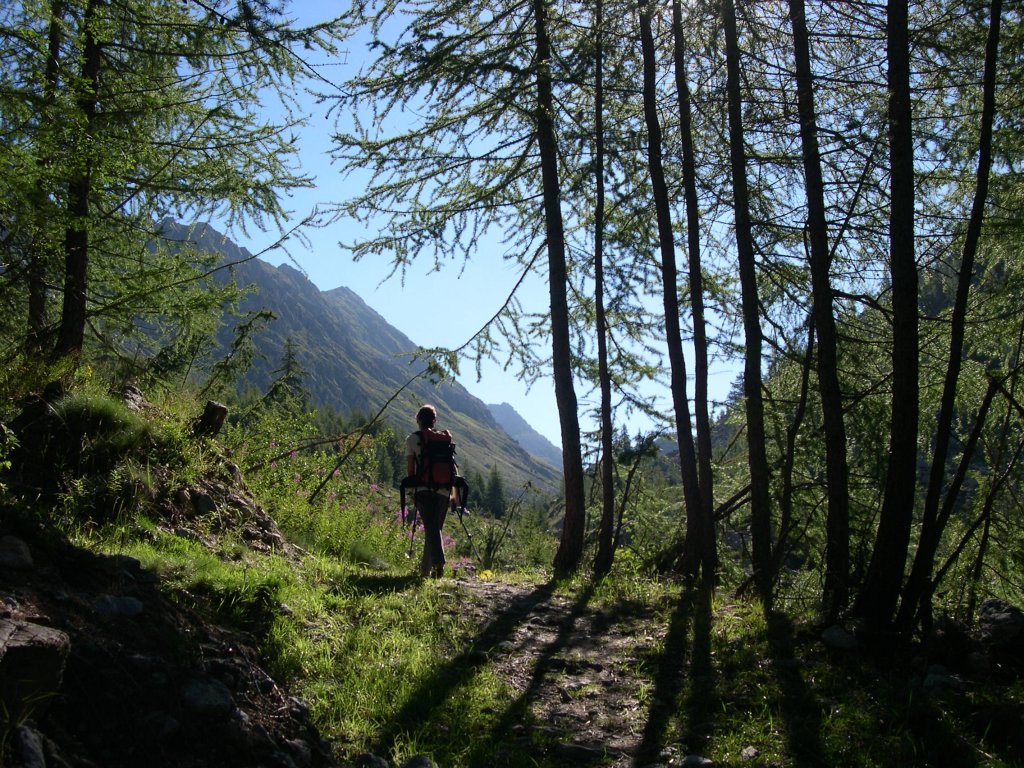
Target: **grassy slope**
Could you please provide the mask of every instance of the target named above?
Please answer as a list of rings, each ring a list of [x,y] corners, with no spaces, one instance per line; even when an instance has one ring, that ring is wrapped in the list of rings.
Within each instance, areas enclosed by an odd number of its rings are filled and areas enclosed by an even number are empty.
[[[21,510],[63,528],[80,548],[133,555],[172,602],[206,617],[206,631],[219,634],[218,625],[248,634],[263,666],[278,683],[307,701],[320,732],[331,742],[343,765],[368,749],[396,761],[426,752],[443,768],[490,766],[621,765],[680,764],[686,755],[701,755],[720,765],[812,766],[1021,765],[1011,748],[1013,716],[1020,717],[1021,684],[969,679],[961,690],[926,691],[913,665],[896,657],[883,666],[855,655],[829,655],[811,624],[765,621],[756,606],[728,600],[724,589],[714,599],[628,572],[628,557],[606,582],[550,584],[543,573],[512,573],[464,581],[422,582],[404,557],[407,533],[393,521],[394,495],[353,475],[339,478],[321,507],[308,504],[308,487],[319,480],[315,459],[300,456],[248,476],[250,488],[225,488],[225,496],[250,491],[303,551],[273,552],[255,546],[221,508],[188,514],[159,500],[179,498],[174,486],[229,477],[221,449],[180,437],[157,437],[149,456],[180,451],[171,468],[147,465],[146,476],[164,485],[140,496],[146,502],[100,524],[82,525],[83,500],[67,490],[50,509],[26,506]],[[583,729],[600,720],[608,737],[622,736],[628,747],[602,754],[594,745],[577,743]],[[597,651],[596,641],[619,630],[626,638],[612,651]],[[613,696],[604,679],[629,682]],[[235,456],[244,455],[247,442],[235,435]],[[1000,712],[1011,718],[1010,733],[1001,732]],[[235,517],[256,514],[233,507]],[[579,681],[576,673],[600,674]],[[183,525],[196,535],[182,538]]]

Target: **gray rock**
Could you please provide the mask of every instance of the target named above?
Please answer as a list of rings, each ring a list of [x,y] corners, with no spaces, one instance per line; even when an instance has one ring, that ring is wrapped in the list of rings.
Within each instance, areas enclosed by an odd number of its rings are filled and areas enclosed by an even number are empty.
[[[304,701],[295,697],[289,697],[288,702],[288,707],[290,715],[301,720],[309,716],[310,710],[309,705]]]
[[[183,527],[178,527],[174,530],[175,536],[200,543],[203,543],[202,537],[196,532],[190,529]]]
[[[1014,641],[1024,636],[1024,613],[1019,609],[1004,601],[992,598],[986,600],[982,603],[979,613],[978,622],[982,637],[982,641],[990,645],[998,645]]]
[[[962,683],[957,677],[953,675],[942,665],[935,664],[929,667],[922,684],[923,690],[936,692],[946,690],[958,690],[962,688]]]
[[[273,750],[276,746],[273,739],[264,727],[258,723],[253,723],[250,717],[240,709],[236,708],[231,714],[228,729],[228,734],[234,744],[241,749],[251,754],[261,754]]]
[[[19,538],[9,535],[0,537],[0,568],[6,568],[12,570],[30,570],[33,566],[33,561],[30,550],[27,544]]]
[[[369,753],[365,753],[357,757],[354,764],[354,768],[391,768],[389,762],[385,759],[379,756]]]
[[[12,768],[47,768],[47,762],[43,742],[39,734],[32,728],[26,725],[22,725],[15,730],[11,743],[9,763],[4,763]]]
[[[168,741],[176,737],[179,733],[181,729],[180,722],[168,713],[159,711],[155,711],[147,714],[141,719],[140,724],[145,731],[160,741]]]
[[[418,755],[411,757],[403,763],[402,762],[401,768],[437,768],[436,764],[428,757],[421,755]]]
[[[312,765],[313,759],[313,754],[312,749],[308,743],[300,739],[292,739],[284,743],[298,768],[308,768]]]
[[[713,766],[714,762],[710,759],[694,754],[690,754],[685,757],[681,763],[684,768]]]
[[[276,768],[298,768],[291,756],[280,750],[275,750],[269,755],[270,764]]]
[[[97,597],[94,602],[94,610],[101,616],[107,618],[136,618],[143,613],[144,607],[143,603],[136,598],[129,596],[117,596],[105,594]]]
[[[601,759],[607,756],[607,749],[593,745],[577,744],[560,744],[555,748],[555,752],[559,758],[569,762],[590,763]]]
[[[137,577],[142,568],[141,562],[136,558],[123,554],[119,554],[112,557],[109,565],[111,572],[117,575],[126,575],[133,578]]]
[[[184,684],[180,692],[182,703],[189,711],[202,718],[222,719],[227,717],[235,711],[236,707],[230,691],[226,686],[218,681],[208,678],[196,678]]]
[[[7,619],[0,619],[0,711],[4,711],[12,722],[17,722],[42,709],[61,687],[66,660],[70,649],[70,640],[66,634],[56,629],[26,622],[18,622]]]
[[[202,491],[197,490],[192,493],[191,500],[195,513],[202,516],[216,512],[217,508],[217,504],[211,495]]]
[[[990,674],[992,667],[989,657],[983,653],[977,652],[971,652],[968,656],[966,661],[968,671],[975,675],[980,675],[982,676]]]
[[[821,638],[825,645],[832,649],[847,652],[857,651],[858,643],[856,637],[846,629],[836,624],[825,629],[822,633]]]
[[[754,759],[758,757],[760,753],[758,749],[752,746],[746,746],[741,752],[740,756],[742,761],[749,761]]]

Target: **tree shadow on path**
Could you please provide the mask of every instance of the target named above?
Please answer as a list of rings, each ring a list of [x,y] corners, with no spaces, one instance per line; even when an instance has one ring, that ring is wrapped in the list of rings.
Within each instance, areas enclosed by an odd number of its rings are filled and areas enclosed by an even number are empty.
[[[702,589],[685,592],[671,618],[663,648],[656,662],[647,721],[634,760],[636,766],[650,765],[658,762],[670,736],[673,724],[678,719],[690,751],[701,751],[710,737],[713,714],[718,705],[710,654],[711,590]],[[685,696],[689,678],[689,691]]]
[[[794,630],[791,620],[782,615],[774,614],[768,618],[768,637],[774,675],[781,695],[780,708],[786,727],[789,754],[793,758],[795,766],[820,766],[829,764],[823,755],[821,705],[802,675],[800,662],[795,656]]]
[[[506,709],[491,730],[492,742],[509,733],[514,725],[530,721],[530,706],[538,697],[548,678],[563,668],[559,663],[559,654],[573,645],[573,641],[579,639],[576,630],[577,623],[585,611],[596,590],[591,583],[577,597],[572,606],[554,625],[556,636],[538,652],[530,679],[523,691]],[[469,765],[489,765],[492,758],[487,740],[480,740],[468,760]],[[582,746],[573,753],[571,763],[587,762],[584,752],[590,747]],[[556,750],[561,749],[567,758],[576,745],[559,744],[554,746]],[[596,745],[593,756],[601,759],[600,749],[603,745]]]
[[[498,649],[499,645],[514,635],[516,629],[539,607],[551,599],[557,586],[557,582],[549,582],[513,599],[496,614],[478,633],[474,643],[443,665],[418,685],[390,723],[385,726],[373,744],[375,754],[390,754],[401,734],[413,733],[432,719],[435,713],[456,691],[470,682],[477,671],[489,663],[489,655]]]

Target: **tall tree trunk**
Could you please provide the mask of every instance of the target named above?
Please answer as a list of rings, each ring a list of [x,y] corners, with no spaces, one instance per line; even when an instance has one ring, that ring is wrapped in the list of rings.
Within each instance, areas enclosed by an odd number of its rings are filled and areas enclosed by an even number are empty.
[[[766,453],[764,413],[761,383],[762,334],[760,324],[754,241],[749,210],[749,197],[742,117],[742,101],[736,9],[733,0],[722,0],[723,25],[726,45],[727,87],[730,158],[734,205],[735,228],[745,342],[744,381],[745,408],[751,493],[751,514],[752,554],[755,584],[766,608],[770,608],[772,600],[771,576],[772,566],[771,537],[770,479]]]
[[[889,0],[887,11],[888,90],[889,94],[888,116],[890,159],[890,267],[893,333],[892,362],[892,395],[887,476],[875,545],[856,606],[870,633],[877,636],[891,629],[907,558],[916,494],[917,439],[919,419],[918,278],[916,266],[914,235],[914,155],[910,90],[910,62],[907,0]]]
[[[710,585],[715,581],[718,563],[713,507],[712,446],[708,396],[709,378],[708,347],[705,312],[700,240],[700,216],[696,185],[696,163],[692,125],[691,100],[685,61],[685,38],[680,0],[672,0],[674,69],[679,107],[684,199],[687,231],[688,268],[694,351],[694,413],[700,506],[699,512],[688,516],[687,541],[691,556],[699,560],[705,581]]]
[[[82,23],[84,38],[80,93],[77,102],[84,124],[82,139],[77,146],[82,166],[68,186],[68,221],[64,245],[65,267],[62,313],[58,336],[53,355],[55,359],[67,356],[77,358],[82,350],[85,329],[89,254],[90,199],[92,191],[92,138],[95,134],[95,128],[101,60],[101,48],[96,36],[98,10],[102,0],[88,0]]]
[[[49,237],[45,235],[51,226],[47,215],[51,210],[48,191],[40,180],[34,192],[34,212],[37,222],[33,234],[28,269],[28,306],[26,352],[33,357],[42,356],[46,341],[48,317],[47,267],[49,259]],[[62,31],[64,4],[62,0],[54,0],[50,6],[50,16],[47,38],[48,49],[44,77],[44,120],[55,102],[60,68],[60,52],[63,39]],[[44,170],[51,160],[44,152],[36,161],[40,171]]]
[[[911,631],[922,600],[925,596],[936,553],[946,521],[938,514],[954,417],[957,386],[962,364],[968,300],[987,198],[992,155],[992,141],[995,106],[995,87],[998,58],[1002,1],[994,0],[991,5],[991,16],[986,47],[978,162],[975,193],[965,239],[951,321],[949,356],[938,418],[936,436],[917,550],[897,618],[897,627],[904,632]]]
[[[651,21],[652,3],[648,0],[641,0],[639,13],[643,67],[643,92],[644,112],[648,135],[648,162],[659,238],[665,330],[670,368],[670,386],[673,403],[687,517],[701,519],[701,501],[695,449],[687,392],[686,365],[683,351],[678,294],[678,274],[675,259],[674,235],[671,218],[671,206],[663,167],[662,152],[663,139],[657,108],[657,69]],[[684,559],[688,577],[695,578],[699,575],[699,562],[688,562]]]
[[[833,620],[847,604],[849,584],[849,525],[848,470],[845,429],[838,369],[838,357],[830,271],[832,258],[829,247],[811,63],[804,0],[790,0],[789,5],[793,31],[800,132],[808,209],[808,230],[810,245],[810,268],[812,283],[813,321],[817,339],[817,371],[824,426],[828,507],[826,530],[827,542],[823,603],[824,615]]]
[[[566,574],[577,570],[582,557],[585,527],[585,500],[577,402],[573,380],[567,291],[568,280],[564,226],[560,204],[560,190],[554,118],[554,103],[551,70],[551,49],[548,29],[547,0],[533,0],[537,69],[537,139],[541,165],[545,222],[547,241],[552,343],[552,364],[555,392],[559,415],[565,489],[565,514],[560,543],[552,565],[557,573]]]
[[[611,406],[611,383],[609,371],[607,338],[609,331],[606,318],[604,298],[604,248],[605,190],[604,166],[605,162],[603,69],[603,0],[597,0],[595,9],[597,36],[595,47],[595,197],[594,243],[595,299],[600,400],[602,457],[600,467],[601,472],[602,510],[598,539],[598,550],[594,564],[595,574],[599,576],[609,573],[613,562],[615,539],[614,439]]]

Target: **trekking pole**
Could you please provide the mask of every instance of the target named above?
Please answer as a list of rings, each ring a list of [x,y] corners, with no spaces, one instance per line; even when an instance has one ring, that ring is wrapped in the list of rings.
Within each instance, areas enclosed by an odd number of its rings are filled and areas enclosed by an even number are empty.
[[[411,529],[409,545],[407,557],[411,558],[413,554],[414,541],[417,522],[417,510],[414,503],[411,512],[407,516],[406,499],[406,488],[411,487],[410,478],[404,478],[400,485],[400,500],[402,520],[404,525],[409,519],[409,515],[411,515]]]
[[[412,523],[409,544],[409,548],[407,554],[407,558],[412,558],[413,555],[414,541],[418,519],[417,518],[417,511],[414,506],[412,513]]]
[[[464,522],[463,517],[465,510],[465,506],[457,505],[455,509],[462,528],[469,542],[471,551],[478,564],[482,562],[475,548],[472,536]]]

